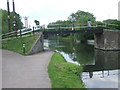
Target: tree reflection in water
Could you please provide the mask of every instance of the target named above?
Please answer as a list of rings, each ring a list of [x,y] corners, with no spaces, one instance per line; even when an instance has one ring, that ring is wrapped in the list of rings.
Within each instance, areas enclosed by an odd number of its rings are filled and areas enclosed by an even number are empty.
[[[92,45],[77,43],[76,43],[71,40],[61,40],[55,39],[57,40],[53,39],[55,40],[49,40],[49,47],[52,49],[60,51],[58,52],[63,52],[68,56],[70,57],[73,62],[76,61],[80,63],[80,65],[84,66],[83,67],[83,71],[84,70],[82,74],[82,78],[85,83],[86,81],[84,80],[89,79],[93,79],[93,78],[98,81],[100,81],[99,77],[100,78],[104,78],[104,79],[109,76],[111,80],[112,78],[116,80],[115,82],[117,82],[118,79],[117,78],[119,73],[118,72],[119,68],[120,70],[120,64],[117,62],[120,61],[120,51],[105,51],[96,49],[95,50],[93,45]],[[112,83],[112,81],[110,81],[107,79],[109,83]],[[94,82],[92,82],[88,80],[89,82],[89,84]],[[106,86],[107,88],[107,85]]]

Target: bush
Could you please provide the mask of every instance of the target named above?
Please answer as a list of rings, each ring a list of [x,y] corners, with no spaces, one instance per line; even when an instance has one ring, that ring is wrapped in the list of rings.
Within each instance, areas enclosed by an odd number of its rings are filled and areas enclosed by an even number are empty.
[[[77,74],[75,75],[80,75],[80,74],[82,70],[83,69],[79,66],[72,63],[64,63],[63,67],[64,65],[64,72],[68,73]]]

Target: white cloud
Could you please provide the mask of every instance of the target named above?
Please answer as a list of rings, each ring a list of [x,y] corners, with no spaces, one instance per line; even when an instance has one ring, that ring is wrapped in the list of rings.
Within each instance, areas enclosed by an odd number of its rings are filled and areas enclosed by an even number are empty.
[[[51,22],[57,20],[62,19],[62,20],[66,18],[72,13],[76,12],[78,10],[88,11],[88,12],[92,13],[96,16],[97,20],[104,20],[110,18],[117,19],[118,17],[118,1],[120,0],[14,0],[15,2],[16,8],[16,12],[23,16],[29,16],[29,19],[32,23],[32,20],[36,20],[34,19],[40,20],[40,21],[42,24]],[[0,6],[2,6],[1,8],[5,9],[7,8],[6,3],[7,0],[1,0]],[[10,6],[12,12],[12,0],[8,0],[10,1]]]

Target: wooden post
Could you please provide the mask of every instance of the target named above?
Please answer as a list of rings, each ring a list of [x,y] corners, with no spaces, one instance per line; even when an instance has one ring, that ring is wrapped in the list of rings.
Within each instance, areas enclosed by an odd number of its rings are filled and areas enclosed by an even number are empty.
[[[9,0],[7,0],[7,4],[8,16],[8,32],[12,31],[10,29],[10,11],[9,4]]]
[[[74,27],[74,22],[73,24],[73,29],[71,30],[75,30]]]
[[[33,27],[33,36],[34,34],[34,25]]]
[[[23,42],[23,54],[25,54],[25,44]]]
[[[60,23],[59,25],[59,32],[60,30]]]
[[[45,26],[44,24],[44,31],[46,31]]]
[[[43,25],[43,33],[45,30],[45,25]]]
[[[17,37],[17,33],[16,24],[16,18],[15,14],[16,16],[15,7],[14,0],[13,0],[12,4],[13,2],[13,7],[14,19],[13,23],[14,25],[15,36]]]

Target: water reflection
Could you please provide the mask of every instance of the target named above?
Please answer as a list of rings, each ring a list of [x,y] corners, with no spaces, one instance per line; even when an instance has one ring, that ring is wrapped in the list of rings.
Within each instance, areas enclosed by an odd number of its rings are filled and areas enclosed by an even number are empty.
[[[118,88],[118,77],[120,73],[119,74],[120,65],[118,61],[120,60],[120,51],[104,51],[96,49],[95,50],[95,64],[93,65],[84,65],[84,72],[82,74],[82,78],[85,83],[86,87],[90,88],[95,87],[110,88],[110,87],[113,88]],[[99,83],[100,85],[98,86],[94,83]],[[94,85],[92,85],[90,84],[91,80]],[[109,85],[111,82],[111,86]],[[100,79],[103,78],[105,79]],[[90,79],[91,78],[93,79]]]
[[[92,78],[90,78],[89,74],[90,76],[89,72],[83,72],[82,75],[82,80],[84,83],[87,89],[88,88],[118,88],[118,82],[119,70],[108,70],[106,71],[96,71],[92,72],[93,74]]]
[[[61,40],[57,39],[59,40],[49,40],[49,47],[52,49],[57,50],[61,52],[63,52],[68,55],[69,55],[69,56],[73,61],[77,61],[78,62],[82,65],[90,65],[94,64],[94,46],[86,44],[84,44],[76,43],[70,40]]]
[[[120,51],[104,51],[96,49],[95,50],[95,64],[93,65],[84,65],[84,71],[89,72],[97,71],[112,70],[120,69],[120,64],[118,62],[120,59]]]
[[[96,49],[95,50],[93,45],[92,45],[76,43],[70,40],[65,40],[56,39],[52,40],[49,40],[48,43],[49,43],[48,46],[52,49],[56,50],[62,53],[65,58],[66,58],[68,62],[76,63],[76,64],[78,63],[83,66],[83,70],[84,70],[82,74],[82,79],[85,84],[87,88],[118,88],[118,77],[119,73],[120,65],[118,61],[120,61],[120,51],[104,51]]]

